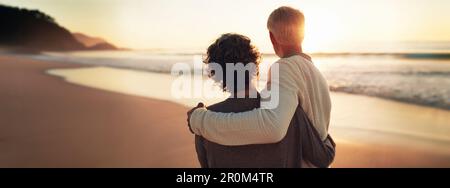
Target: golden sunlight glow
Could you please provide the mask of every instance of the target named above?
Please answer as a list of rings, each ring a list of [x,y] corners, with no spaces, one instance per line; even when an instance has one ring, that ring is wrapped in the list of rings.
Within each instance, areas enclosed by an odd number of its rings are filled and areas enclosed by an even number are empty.
[[[336,17],[332,15],[321,15],[312,13],[307,16],[305,29],[306,31],[304,43],[304,48],[310,51],[314,51],[314,52],[323,50],[323,47],[328,46],[336,42],[335,36],[341,35],[339,30],[334,29],[339,27]]]
[[[74,32],[82,32],[90,35],[102,37],[120,46],[138,49],[198,49],[203,50],[213,40],[221,34],[228,32],[236,32],[249,36],[263,52],[273,52],[269,39],[266,27],[266,20],[271,11],[280,6],[287,5],[300,9],[305,13],[306,21],[306,29],[304,49],[310,52],[352,50],[353,43],[404,41],[450,41],[450,0],[431,0],[427,1],[417,0],[343,0],[339,1],[331,0],[285,0],[281,1],[259,0],[238,1],[174,0],[169,1],[161,0],[131,0],[127,1],[105,0],[43,0],[39,1],[29,0],[0,0],[0,3],[9,5],[41,10],[54,17],[58,23]]]

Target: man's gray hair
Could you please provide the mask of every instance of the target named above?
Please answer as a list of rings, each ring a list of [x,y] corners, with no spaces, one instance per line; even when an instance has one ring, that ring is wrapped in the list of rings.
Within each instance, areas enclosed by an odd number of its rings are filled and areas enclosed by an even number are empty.
[[[283,6],[274,10],[270,15],[268,19],[267,26],[269,30],[274,36],[277,41],[281,44],[286,45],[300,45],[303,40],[304,36],[304,22],[305,18],[302,12],[296,9],[287,6]]]

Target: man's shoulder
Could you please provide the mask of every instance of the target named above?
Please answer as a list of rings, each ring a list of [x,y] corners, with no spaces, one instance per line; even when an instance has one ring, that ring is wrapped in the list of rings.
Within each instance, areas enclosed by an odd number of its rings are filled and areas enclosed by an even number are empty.
[[[279,66],[281,68],[283,67],[288,68],[294,66],[298,66],[311,65],[313,64],[311,59],[309,58],[303,57],[299,55],[294,55],[296,56],[293,56],[285,58],[281,58],[274,62],[275,63],[271,66],[275,65]]]
[[[281,58],[271,65],[270,70],[271,68],[271,71],[275,70],[277,72],[284,73],[279,75],[285,77],[289,75],[293,78],[295,78],[300,74],[302,74],[301,70],[304,69],[302,64],[305,64],[305,60],[301,58],[296,58],[291,57],[287,58]]]

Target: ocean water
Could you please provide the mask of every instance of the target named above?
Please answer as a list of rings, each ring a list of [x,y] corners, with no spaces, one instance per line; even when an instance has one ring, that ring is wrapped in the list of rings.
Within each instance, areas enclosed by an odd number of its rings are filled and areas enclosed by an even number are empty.
[[[354,54],[348,53],[336,53],[334,54],[312,54],[313,62],[323,74],[328,82],[332,91],[372,96],[439,108],[450,109],[450,58],[448,54],[437,55],[432,53],[371,53],[358,53]],[[36,59],[69,63],[73,63],[120,68],[144,71],[166,74],[170,74],[172,66],[177,63],[186,63],[192,66],[195,61],[199,61],[202,57],[202,53],[193,53],[143,51],[103,51],[99,52],[44,53],[32,57]],[[261,83],[265,83],[268,67],[279,58],[273,55],[265,54],[261,66]]]
[[[334,91],[373,96],[405,102],[436,107],[450,109],[450,59],[414,58],[408,58],[393,56],[350,56],[348,57],[336,57],[318,58],[314,61],[328,81],[331,90]]]

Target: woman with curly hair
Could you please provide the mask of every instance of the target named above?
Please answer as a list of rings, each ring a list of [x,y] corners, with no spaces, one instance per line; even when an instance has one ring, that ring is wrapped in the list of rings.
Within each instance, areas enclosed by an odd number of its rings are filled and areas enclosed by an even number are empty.
[[[239,34],[227,33],[218,38],[215,42],[208,47],[204,63],[210,66],[214,64],[219,69],[211,70],[210,73],[211,78],[221,85],[224,91],[230,93],[230,97],[223,101],[209,106],[207,109],[218,112],[240,112],[247,111],[260,107],[260,97],[256,90],[256,82],[259,72],[260,54],[256,47],[251,44],[251,40],[247,37]],[[209,141],[199,136],[196,136],[196,149],[199,161],[203,168],[207,167],[211,168],[218,167],[253,167],[260,166],[261,161],[255,161],[259,156],[262,157],[269,155],[271,150],[267,147],[255,145],[253,146],[236,146],[238,147],[220,145]],[[250,67],[248,71],[245,71],[245,79],[238,79],[237,73],[240,71],[229,68],[241,62],[243,66]],[[234,79],[229,78],[230,75],[234,75]],[[222,72],[219,74],[220,68]]]

